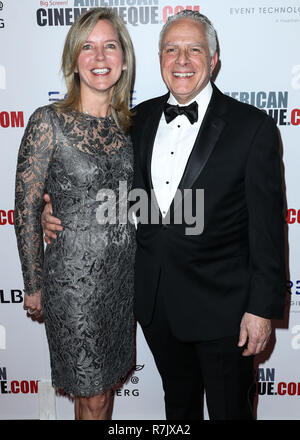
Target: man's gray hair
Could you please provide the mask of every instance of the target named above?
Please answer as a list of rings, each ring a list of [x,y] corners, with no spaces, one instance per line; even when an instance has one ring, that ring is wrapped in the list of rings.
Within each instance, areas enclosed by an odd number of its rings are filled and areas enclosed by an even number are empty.
[[[205,28],[205,31],[211,57],[215,54],[217,47],[217,36],[216,31],[211,22],[206,16],[196,11],[189,10],[185,9],[172,16],[170,16],[164,25],[160,33],[159,40],[159,52],[161,52],[161,45],[165,34],[170,25],[176,21],[185,18],[191,19],[197,22],[204,24]]]

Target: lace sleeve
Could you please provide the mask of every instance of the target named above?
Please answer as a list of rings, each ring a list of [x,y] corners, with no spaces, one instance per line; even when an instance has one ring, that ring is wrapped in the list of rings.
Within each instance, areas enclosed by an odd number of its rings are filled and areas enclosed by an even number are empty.
[[[53,129],[47,113],[47,108],[43,107],[35,111],[29,120],[21,142],[18,157],[16,177],[15,196],[15,229],[24,282],[25,293],[29,295],[35,294],[41,290],[42,282],[43,250],[43,241],[41,223],[41,215],[43,204],[43,197],[50,163],[54,149]]]

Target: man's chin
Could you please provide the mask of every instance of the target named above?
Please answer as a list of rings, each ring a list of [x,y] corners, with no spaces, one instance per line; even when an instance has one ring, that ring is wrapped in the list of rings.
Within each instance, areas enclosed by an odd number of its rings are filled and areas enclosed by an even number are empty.
[[[183,92],[178,93],[178,91],[174,91],[170,90],[170,91],[177,101],[178,103],[183,105],[189,102],[196,97],[198,93],[181,93]]]

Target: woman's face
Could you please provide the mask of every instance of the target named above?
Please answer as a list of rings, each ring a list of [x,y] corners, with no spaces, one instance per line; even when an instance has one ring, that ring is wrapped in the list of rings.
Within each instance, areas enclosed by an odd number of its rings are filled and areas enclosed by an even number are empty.
[[[110,95],[113,87],[118,81],[122,73],[124,67],[124,57],[117,31],[109,20],[101,18],[95,26],[83,45],[77,61],[77,67],[80,79],[81,96],[85,95],[89,96],[91,92]]]

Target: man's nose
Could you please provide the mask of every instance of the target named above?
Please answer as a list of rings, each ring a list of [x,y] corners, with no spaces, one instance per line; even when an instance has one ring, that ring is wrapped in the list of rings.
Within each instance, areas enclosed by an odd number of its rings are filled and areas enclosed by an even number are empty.
[[[181,48],[180,50],[179,48],[178,55],[176,61],[178,64],[183,65],[184,65],[190,62],[188,51],[186,48]]]

